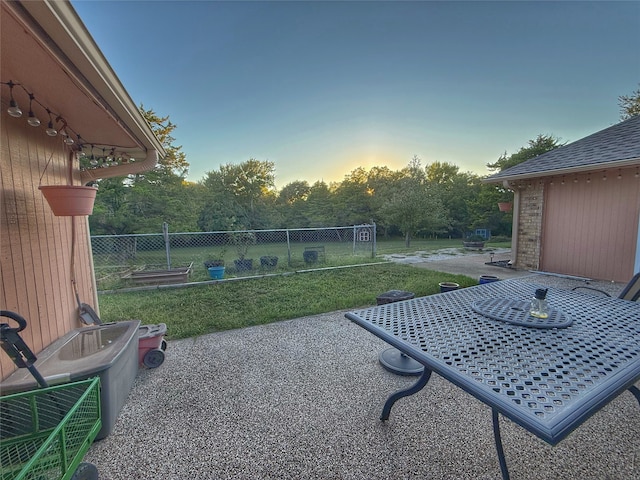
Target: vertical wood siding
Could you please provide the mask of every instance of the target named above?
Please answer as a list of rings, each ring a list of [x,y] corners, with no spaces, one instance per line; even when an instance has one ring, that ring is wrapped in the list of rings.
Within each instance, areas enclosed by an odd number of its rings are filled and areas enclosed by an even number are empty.
[[[60,137],[47,137],[43,127],[36,128],[28,126],[25,118],[12,118],[4,114],[6,106],[2,105],[0,145],[0,218],[0,309],[15,311],[27,319],[28,327],[20,334],[35,354],[72,329],[81,326],[77,313],[77,306],[71,279],[72,222],[76,222],[75,272],[81,300],[94,306],[96,296],[92,286],[93,270],[90,261],[88,226],[87,217],[55,217],[38,188],[43,171],[42,184],[69,184],[69,154]],[[4,352],[0,352],[0,378],[4,378],[16,368]],[[73,166],[76,178],[79,173],[76,159]],[[0,318],[1,323],[12,323],[9,319]],[[45,164],[50,160],[45,173]]]
[[[632,277],[636,252],[640,206],[640,179],[637,175],[637,168],[603,171],[563,178],[556,178],[546,184],[542,235],[541,270],[598,279],[626,282]]]

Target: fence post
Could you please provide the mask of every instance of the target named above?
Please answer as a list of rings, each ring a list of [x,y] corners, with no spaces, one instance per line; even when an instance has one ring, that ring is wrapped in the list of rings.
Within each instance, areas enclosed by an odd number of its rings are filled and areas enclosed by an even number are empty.
[[[372,246],[372,258],[375,258],[377,250],[377,230],[376,232],[377,227],[375,222],[372,222],[373,237]]]
[[[353,229],[353,240],[352,244],[353,244],[352,250],[352,254],[355,255],[356,253],[356,236],[357,234],[356,227],[354,224]]]
[[[287,243],[288,259],[288,265],[291,266],[291,251],[290,242],[289,229],[287,229],[286,232]]]
[[[165,245],[167,264],[167,269],[170,270],[171,268],[170,248],[170,244],[168,230],[168,224],[167,222],[163,222],[163,234]]]

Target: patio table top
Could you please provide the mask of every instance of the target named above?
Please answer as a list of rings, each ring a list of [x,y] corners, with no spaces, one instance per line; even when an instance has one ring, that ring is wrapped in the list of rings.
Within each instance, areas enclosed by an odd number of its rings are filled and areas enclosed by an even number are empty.
[[[477,304],[492,299],[505,299],[519,305],[526,304],[539,286],[521,282],[516,279],[488,284],[347,313],[347,317],[492,407],[549,443],[555,445],[610,400],[640,380],[640,303],[550,288],[547,299],[552,310],[562,311],[573,323],[563,328],[536,328],[500,321],[478,313]]]

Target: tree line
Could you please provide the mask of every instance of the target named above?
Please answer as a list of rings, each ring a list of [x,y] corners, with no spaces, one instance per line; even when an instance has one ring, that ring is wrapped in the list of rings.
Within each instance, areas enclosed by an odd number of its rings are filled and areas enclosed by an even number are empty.
[[[140,110],[164,146],[167,154],[153,170],[121,178],[100,179],[93,215],[89,219],[92,234],[158,233],[164,221],[175,231],[216,231],[317,227],[351,225],[375,222],[381,234],[387,236],[403,236],[407,244],[417,236],[440,236],[463,237],[477,228],[490,229],[493,235],[511,236],[512,214],[498,211],[497,202],[511,201],[512,193],[498,185],[482,183],[483,176],[461,170],[454,164],[436,161],[422,165],[420,158],[414,156],[403,169],[392,170],[385,166],[378,166],[367,169],[360,167],[345,175],[342,181],[329,183],[298,180],[289,183],[278,190],[275,186],[275,163],[251,158],[239,164],[225,164],[209,172],[199,182],[187,182],[186,177],[189,166],[181,147],[173,144],[172,132],[177,128],[167,117],[161,117],[141,105]],[[539,135],[513,154],[504,153],[494,162],[486,165],[490,173],[500,171],[561,146],[560,140],[551,135]],[[632,95],[619,97],[623,119],[638,115],[640,89]]]
[[[347,174],[342,181],[329,183],[318,181],[312,184],[303,180],[292,181],[278,190],[275,186],[275,166],[274,162],[249,159],[239,164],[226,164],[208,172],[200,182],[186,182],[184,158],[175,159],[174,151],[169,148],[167,157],[153,170],[123,178],[100,179],[93,215],[89,219],[92,234],[158,233],[163,222],[167,222],[173,231],[218,231],[341,226],[376,222],[379,232],[387,236],[403,235],[407,243],[415,236],[445,236],[460,237],[477,228],[488,228],[496,235],[510,236],[511,215],[498,211],[498,201],[510,201],[512,194],[499,186],[482,183],[482,177],[473,173],[460,171],[459,167],[450,163],[434,162],[423,165],[416,155],[403,169],[393,170],[385,166],[378,166],[367,169],[359,167]],[[489,167],[498,170],[515,156],[526,159],[558,146],[557,139],[540,135],[517,154],[510,156],[505,154]]]

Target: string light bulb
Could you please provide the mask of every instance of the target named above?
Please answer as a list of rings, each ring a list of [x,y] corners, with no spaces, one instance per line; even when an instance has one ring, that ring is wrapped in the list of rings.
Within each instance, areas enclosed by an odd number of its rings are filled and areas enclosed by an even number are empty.
[[[22,111],[19,107],[13,96],[13,87],[16,85],[10,80],[7,84],[10,89],[10,105],[7,111],[9,115],[13,117],[18,118],[22,116]]]
[[[47,108],[47,112],[49,116],[49,120],[46,132],[47,135],[53,137],[57,136],[58,133],[56,129],[54,128],[52,119],[51,115],[51,111]]]
[[[17,118],[22,117],[23,113],[13,95],[13,87],[20,87],[29,98],[29,105],[27,122],[30,126],[37,127],[44,124],[34,113],[33,106],[34,102],[47,112],[48,118],[45,122],[47,126],[45,132],[49,137],[61,136],[65,145],[74,146],[70,148],[86,166],[87,162],[91,167],[106,168],[115,165],[129,163],[136,160],[124,152],[117,151],[121,147],[110,145],[100,145],[104,155],[95,157],[94,149],[95,145],[91,143],[91,154],[89,158],[88,144],[80,135],[68,125],[66,120],[59,114],[53,111],[37,99],[34,93],[29,92],[22,83],[15,83],[11,81],[0,83],[9,87],[9,106],[6,112],[11,116]]]
[[[32,110],[32,103],[34,99],[34,95],[30,93],[29,94],[29,99],[30,97],[29,106],[28,121],[27,119],[28,124],[34,127],[38,127],[41,123],[39,119],[37,118]]]
[[[64,143],[68,145],[70,145],[74,144],[74,141],[68,133],[67,134],[66,127],[66,123],[65,126],[61,129],[60,134],[60,135],[64,137]]]
[[[95,145],[91,145],[91,154],[89,162],[91,166],[97,166],[98,164],[97,158],[96,160],[93,150]]]

